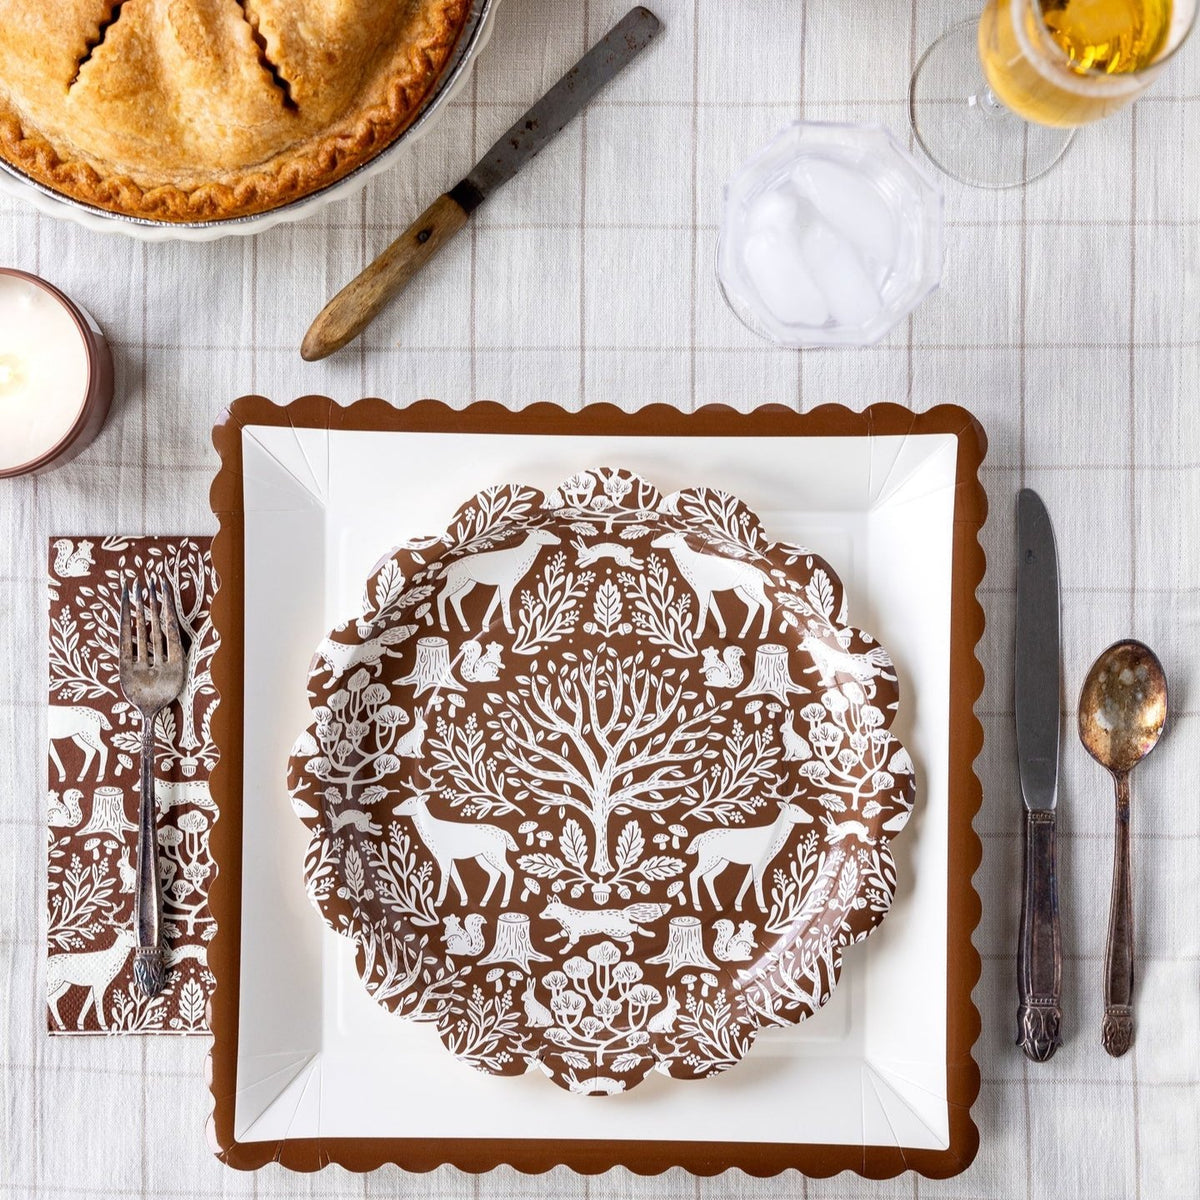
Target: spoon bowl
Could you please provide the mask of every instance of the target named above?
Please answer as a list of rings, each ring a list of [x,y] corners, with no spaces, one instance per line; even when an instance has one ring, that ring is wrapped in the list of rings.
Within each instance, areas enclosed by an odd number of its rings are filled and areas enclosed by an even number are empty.
[[[1133,1008],[1134,963],[1130,836],[1130,771],[1157,745],[1167,718],[1167,682],[1156,654],[1140,642],[1130,640],[1116,643],[1101,654],[1087,675],[1079,701],[1078,724],[1080,740],[1091,755],[1114,776],[1116,792],[1116,812],[1114,868],[1104,983],[1105,1012],[1102,1027],[1102,1045],[1111,1056],[1121,1056],[1131,1047],[1134,1031]]]
[[[1164,671],[1156,655],[1143,643],[1129,640],[1115,643],[1100,655],[1089,672],[1082,689],[1078,708],[1079,735],[1084,747],[1104,767],[1115,774],[1126,774],[1154,748],[1164,728],[1167,712],[1167,684]]]

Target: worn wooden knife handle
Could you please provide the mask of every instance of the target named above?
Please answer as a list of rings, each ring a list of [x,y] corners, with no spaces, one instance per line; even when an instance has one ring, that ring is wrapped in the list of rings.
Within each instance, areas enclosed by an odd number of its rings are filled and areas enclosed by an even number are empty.
[[[327,357],[357,337],[390,301],[467,222],[470,210],[447,192],[438,197],[412,225],[363,271],[332,298],[314,320],[302,342],[301,355],[307,362]]]
[[[1020,999],[1017,1042],[1030,1060],[1044,1062],[1051,1058],[1060,1042],[1061,950],[1057,885],[1056,847],[1056,817],[1054,811],[1026,811],[1023,897],[1018,952],[1018,986]]]

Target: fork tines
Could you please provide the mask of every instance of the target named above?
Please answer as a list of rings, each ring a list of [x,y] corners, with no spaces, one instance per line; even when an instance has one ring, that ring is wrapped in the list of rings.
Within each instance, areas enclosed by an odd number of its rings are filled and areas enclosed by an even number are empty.
[[[121,598],[120,631],[120,657],[122,662],[151,666],[175,661],[183,654],[173,592],[170,586],[160,587],[153,578],[148,581],[144,593],[141,581],[134,579],[131,590],[129,583],[123,584]]]

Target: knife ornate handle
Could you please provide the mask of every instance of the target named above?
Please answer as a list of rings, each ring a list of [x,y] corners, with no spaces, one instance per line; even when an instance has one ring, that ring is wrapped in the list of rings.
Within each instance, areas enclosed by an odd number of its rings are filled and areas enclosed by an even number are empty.
[[[1060,1042],[1061,945],[1057,888],[1056,846],[1056,816],[1053,810],[1026,811],[1023,899],[1018,957],[1018,985],[1020,999],[1017,1042],[1030,1060],[1044,1062],[1051,1058]]]

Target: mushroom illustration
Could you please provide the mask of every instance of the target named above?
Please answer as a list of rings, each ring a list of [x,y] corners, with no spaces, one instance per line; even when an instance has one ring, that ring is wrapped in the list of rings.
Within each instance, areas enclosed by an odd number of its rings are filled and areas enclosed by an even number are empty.
[[[695,974],[686,974],[681,977],[681,981],[687,988],[690,992],[693,988],[697,980]]]
[[[668,898],[674,898],[681,906],[685,906],[687,902],[682,881],[677,880],[670,884],[667,890],[667,894]]]
[[[447,699],[452,712],[463,707],[465,703],[461,696],[456,693],[452,692],[448,694]]]
[[[713,974],[709,972],[702,972],[700,977],[702,985],[701,992],[702,997],[707,997],[711,989],[719,986],[719,979]]]
[[[681,839],[688,837],[688,829],[680,824],[673,824],[669,826],[669,832],[672,836],[672,847],[677,850],[681,848]]]
[[[517,831],[519,835],[525,835],[527,846],[533,846],[534,842],[534,835],[538,827],[536,821],[528,820],[520,824]]]
[[[772,701],[766,705],[766,710],[773,724],[780,715],[784,710],[782,705]]]
[[[98,837],[88,838],[84,845],[84,850],[92,852],[93,861],[99,861],[100,855],[100,848],[102,843],[102,839]]]
[[[540,886],[537,880],[527,876],[523,878],[523,884],[521,896],[521,901],[524,902],[531,895],[535,895],[540,894]]]
[[[544,830],[537,833],[537,841],[540,847],[544,850],[552,840],[554,835],[551,831]]]
[[[665,833],[656,833],[653,837],[654,844],[658,847],[660,851],[665,851],[669,841],[669,835]]]
[[[497,995],[501,993],[503,989],[503,983],[505,972],[503,968],[497,967],[487,972],[485,979],[488,982],[495,982]]]
[[[764,705],[761,700],[755,700],[748,703],[745,707],[745,712],[754,716],[754,725],[759,726],[762,722],[762,712]]]

